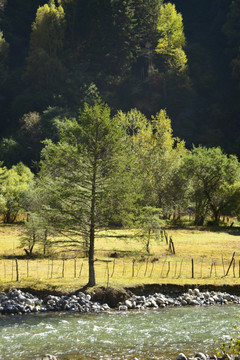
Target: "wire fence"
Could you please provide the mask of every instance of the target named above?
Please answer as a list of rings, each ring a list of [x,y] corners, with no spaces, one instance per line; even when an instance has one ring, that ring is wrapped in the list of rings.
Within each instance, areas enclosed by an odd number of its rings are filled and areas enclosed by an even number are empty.
[[[174,279],[204,279],[230,277],[236,278],[240,278],[240,258],[234,252],[231,259],[222,256],[221,258],[207,258],[203,256],[199,256],[195,258],[177,259],[171,255],[159,258],[147,257],[141,260],[133,258],[129,258],[99,259],[95,261],[95,265],[96,277],[107,283],[114,279],[120,278],[125,279],[134,278],[140,282],[145,278],[151,278],[158,282],[165,278]],[[68,279],[87,279],[88,275],[88,260],[84,258],[78,259],[37,259],[33,260],[19,259],[0,259],[0,281],[3,283],[14,281],[19,281],[29,279],[41,280]]]

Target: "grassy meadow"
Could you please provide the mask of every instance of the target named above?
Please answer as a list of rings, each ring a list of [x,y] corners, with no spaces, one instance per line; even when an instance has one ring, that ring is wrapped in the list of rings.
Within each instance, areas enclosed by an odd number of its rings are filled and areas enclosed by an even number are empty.
[[[171,253],[165,239],[150,243],[150,256],[146,252],[144,243],[135,237],[135,230],[106,230],[99,233],[96,242],[96,260],[95,264],[97,285],[102,286],[120,287],[154,283],[189,284],[212,284],[221,285],[226,284],[233,285],[240,284],[240,232],[235,228],[228,228],[231,233],[221,230],[187,228],[185,229],[167,229],[168,238],[172,237],[176,253],[175,255]],[[48,258],[38,257],[26,260],[23,249],[19,248],[22,231],[21,225],[8,225],[0,224],[0,289],[8,289],[13,287],[28,288],[43,290],[73,291],[87,284],[88,270],[88,260],[83,257],[81,252],[76,253],[70,252],[64,253],[53,247]],[[226,276],[234,251],[236,256]],[[40,254],[41,250],[36,247],[36,251]],[[18,266],[18,282],[17,277],[16,266]],[[17,264],[14,258],[18,257]]]

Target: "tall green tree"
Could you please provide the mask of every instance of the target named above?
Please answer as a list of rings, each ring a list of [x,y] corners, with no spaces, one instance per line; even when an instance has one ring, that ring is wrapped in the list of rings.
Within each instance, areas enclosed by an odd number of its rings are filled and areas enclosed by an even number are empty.
[[[192,191],[192,195],[195,205],[195,225],[202,225],[209,212],[215,225],[219,223],[220,217],[225,208],[229,207],[229,204],[236,189],[236,185],[239,181],[240,171],[240,166],[237,157],[233,155],[226,156],[220,148],[207,148],[199,146],[186,155],[184,162],[187,175],[191,181]]]
[[[167,3],[162,5],[159,16],[157,28],[159,35],[158,43],[155,50],[157,54],[162,55],[170,68],[177,72],[183,72],[186,68],[187,62],[187,58],[185,53],[183,49],[186,45],[186,40],[184,32],[182,15],[176,11],[175,4]]]
[[[27,66],[25,75],[25,79],[36,89],[48,89],[57,84],[62,78],[64,70],[61,58],[61,53],[64,45],[65,27],[65,15],[62,5],[56,6],[54,0],[50,0],[49,3],[39,7],[37,11],[35,20],[32,25],[32,30],[30,40],[30,46],[29,55],[27,58]]]
[[[49,203],[46,207],[46,213],[49,221],[58,231],[66,236],[70,245],[80,246],[76,236],[81,237],[80,243],[87,249],[89,262],[89,277],[88,286],[96,285],[94,262],[94,255],[96,231],[111,220],[111,204],[116,205],[115,212],[120,214],[127,206],[125,193],[132,187],[129,180],[127,190],[124,178],[128,176],[129,168],[126,148],[128,144],[123,127],[119,121],[119,117],[111,117],[109,107],[101,103],[97,103],[93,106],[85,105],[79,114],[78,119],[67,120],[61,124],[61,130],[60,141],[56,144],[49,140],[42,152],[43,159],[41,164],[40,179],[48,195]],[[119,201],[112,201],[117,197]]]
[[[185,146],[184,142],[177,138],[173,137],[173,133],[171,125],[171,121],[164,109],[148,120],[143,114],[136,110],[131,110],[128,114],[121,113],[129,127],[129,130],[132,135],[132,149],[136,163],[136,175],[139,179],[141,185],[140,196],[140,201],[142,206],[150,206],[161,209],[164,217],[174,213],[177,209],[182,207],[184,203],[184,181],[179,181],[178,177],[181,167],[182,161],[182,157],[185,152]]]
[[[34,176],[30,169],[21,163],[13,166],[8,171],[5,167],[0,171],[4,171],[4,176],[1,182],[0,187],[0,211],[4,216],[4,222],[9,223],[13,223],[16,219],[19,212],[23,209],[22,205],[22,201],[27,195],[32,182]]]
[[[43,188],[41,188],[40,183],[34,180],[29,187],[27,195],[21,199],[21,205],[24,210],[26,215],[26,219],[24,222],[24,226],[22,230],[22,235],[20,245],[21,249],[22,247],[29,258],[33,255],[33,249],[37,246],[42,249],[44,256],[50,250],[52,243],[49,236],[50,234],[53,235],[52,226],[48,223],[46,215],[44,216],[42,204],[47,202],[45,198],[46,194]]]

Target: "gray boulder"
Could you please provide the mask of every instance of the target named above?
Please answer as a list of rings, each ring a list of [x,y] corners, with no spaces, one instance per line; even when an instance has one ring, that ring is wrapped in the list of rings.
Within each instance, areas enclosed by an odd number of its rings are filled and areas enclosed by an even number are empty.
[[[196,358],[197,358],[201,360],[207,360],[207,357],[202,353],[200,352],[196,354],[195,357]]]
[[[56,357],[52,355],[47,354],[43,356],[41,360],[57,360],[57,358]]]
[[[181,353],[179,355],[178,353],[177,360],[187,360],[187,356],[186,358],[185,354]]]

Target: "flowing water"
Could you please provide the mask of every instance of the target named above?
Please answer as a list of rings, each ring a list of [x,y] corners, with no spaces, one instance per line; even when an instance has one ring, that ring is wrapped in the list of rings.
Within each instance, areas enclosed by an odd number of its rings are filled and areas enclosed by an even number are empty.
[[[82,359],[110,359],[114,360],[123,359],[175,359],[179,352],[183,352],[187,355],[193,355],[197,351],[213,354],[217,346],[236,332],[235,328],[240,314],[240,306],[214,306],[210,307],[187,307],[124,313],[118,312],[113,312],[98,314],[78,314],[54,313],[19,316],[0,316],[0,360],[25,360],[36,359],[47,353],[54,355],[59,359]]]

